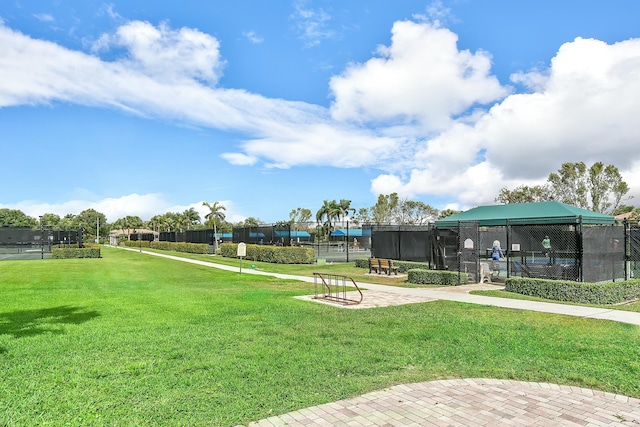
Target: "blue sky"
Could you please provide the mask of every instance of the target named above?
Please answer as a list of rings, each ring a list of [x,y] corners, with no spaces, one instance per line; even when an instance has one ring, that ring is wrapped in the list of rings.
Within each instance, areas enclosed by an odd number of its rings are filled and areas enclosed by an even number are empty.
[[[539,184],[564,162],[603,162],[618,166],[636,199],[640,196],[640,127],[636,126],[640,112],[640,3],[634,0],[602,1],[416,0],[374,1],[300,0],[269,2],[259,0],[215,1],[44,1],[8,0],[0,3],[0,207],[17,208],[35,217],[49,211],[62,215],[92,207],[106,214],[110,222],[127,215],[149,216],[201,206],[202,201],[222,201],[232,222],[251,216],[270,222],[289,219],[289,212],[299,206],[316,211],[325,199],[351,199],[353,208],[372,207],[379,194],[395,193],[437,207],[462,209],[492,203],[501,187]]]

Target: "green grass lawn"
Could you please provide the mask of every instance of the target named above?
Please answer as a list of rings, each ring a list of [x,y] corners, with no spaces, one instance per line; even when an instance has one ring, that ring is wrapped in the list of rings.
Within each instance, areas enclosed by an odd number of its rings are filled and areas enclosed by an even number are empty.
[[[295,295],[313,294],[312,285],[213,269],[126,251],[106,248],[101,259],[26,261],[5,261],[0,264],[0,425],[100,426],[105,425],[230,426],[375,390],[394,384],[444,378],[489,377],[570,384],[640,397],[640,328],[624,324],[442,301],[376,309],[347,310],[291,298]]]
[[[242,262],[242,269],[250,269],[252,265],[256,269],[266,272],[275,272],[279,273],[312,277],[314,272],[320,272],[333,274],[346,275],[353,278],[356,282],[364,282],[407,287],[429,287],[424,285],[418,285],[407,283],[406,275],[368,274],[368,269],[355,267],[355,261],[347,263],[334,263],[321,265],[313,264],[276,264],[249,260],[245,258]],[[231,258],[199,254],[192,254],[169,251],[165,251],[149,249],[142,249],[145,251],[172,255],[185,258],[193,259],[230,266],[240,267],[240,258]]]

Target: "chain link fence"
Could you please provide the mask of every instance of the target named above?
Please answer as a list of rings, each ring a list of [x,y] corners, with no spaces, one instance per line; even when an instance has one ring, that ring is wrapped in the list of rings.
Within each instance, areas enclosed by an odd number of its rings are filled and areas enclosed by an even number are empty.
[[[607,282],[623,280],[640,275],[640,233],[637,226],[631,228],[627,225],[587,225],[580,223],[568,223],[570,218],[561,218],[558,224],[527,224],[523,221],[508,221],[506,226],[483,227],[476,222],[460,222],[458,227],[439,228],[434,230],[432,260],[436,268],[460,272],[468,275],[470,281],[478,282],[484,279],[481,274],[483,263],[493,279],[514,276],[590,282]],[[492,249],[496,244],[500,247],[502,255],[499,260],[492,259]]]
[[[625,251],[627,255],[626,263],[630,278],[640,278],[640,226],[636,224],[627,226],[628,233],[625,242]]]
[[[0,260],[23,260],[50,259],[51,255],[52,247],[57,245],[66,246],[82,246],[82,230],[60,230],[44,229],[36,230],[29,228],[2,227],[0,230]]]

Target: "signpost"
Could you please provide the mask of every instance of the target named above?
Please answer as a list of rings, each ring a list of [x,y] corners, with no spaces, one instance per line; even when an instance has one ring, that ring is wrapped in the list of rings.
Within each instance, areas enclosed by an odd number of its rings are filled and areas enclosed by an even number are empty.
[[[242,271],[242,260],[246,255],[246,244],[242,242],[238,244],[237,251],[237,256],[240,257],[240,275]]]

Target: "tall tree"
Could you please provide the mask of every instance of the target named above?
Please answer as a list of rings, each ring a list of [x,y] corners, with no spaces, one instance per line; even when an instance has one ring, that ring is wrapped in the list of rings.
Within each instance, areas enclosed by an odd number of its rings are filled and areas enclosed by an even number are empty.
[[[368,208],[362,208],[358,209],[356,214],[354,217],[354,222],[357,224],[368,225],[371,223],[372,217],[371,219],[370,209]]]
[[[46,228],[59,228],[59,225],[61,221],[61,219],[59,215],[52,213],[44,213],[40,218],[40,226]]]
[[[212,203],[203,202],[203,206],[205,206],[209,209],[209,213],[205,214],[205,218],[208,224],[212,225],[214,230],[214,249],[217,249],[218,245],[217,232],[217,223],[224,220],[226,218],[226,214],[223,212],[227,209],[220,202],[216,201]]]
[[[548,201],[552,199],[550,190],[547,185],[530,186],[522,185],[510,190],[505,187],[501,189],[498,197],[496,197],[495,202],[503,204],[526,203]]]
[[[118,219],[111,224],[111,230],[118,230],[127,231],[127,236],[130,241],[132,232],[130,231],[142,228],[144,223],[139,216],[133,216],[129,215]]]
[[[62,218],[61,219],[59,224],[62,230],[69,230],[78,229],[77,224],[75,219],[76,215],[72,214],[67,214]]]
[[[105,236],[107,233],[108,229],[106,217],[103,213],[99,212],[94,209],[88,209],[84,210],[74,217],[74,223],[77,228],[82,228],[83,232],[83,238],[87,241],[96,239],[98,230],[100,235]]]
[[[591,210],[598,212],[606,212],[614,210],[619,206],[622,199],[629,191],[627,183],[623,181],[621,176],[617,168],[611,165],[604,166],[603,162],[597,162],[590,167],[588,172],[587,185],[591,199]]]
[[[183,212],[182,215],[184,217],[187,228],[189,230],[194,226],[200,223],[201,219],[200,214],[192,207]]]
[[[159,232],[163,226],[164,221],[162,215],[154,215],[145,225],[146,227],[152,230]]]
[[[438,219],[442,219],[460,213],[461,211],[448,208],[441,211],[440,212],[438,216]]]
[[[548,177],[547,181],[549,182],[552,196],[553,199],[561,202],[582,208],[588,208],[587,200],[588,200],[587,194],[588,190],[586,180],[586,165],[582,162],[576,163],[563,163],[557,173],[551,173]]]
[[[320,209],[316,212],[316,220],[318,224],[321,224],[326,238],[328,238],[329,234],[333,231],[333,225],[334,219],[340,216],[340,208],[338,204],[335,200],[324,200],[322,205]]]
[[[356,211],[356,209],[351,207],[351,200],[342,199],[336,204],[337,208],[337,219],[340,220],[344,221],[345,218],[351,214],[355,215]]]
[[[241,226],[246,227],[257,227],[263,222],[259,219],[254,217],[247,217],[245,220],[240,223]]]
[[[558,171],[548,176],[546,185],[534,186],[518,186],[513,191],[503,187],[494,201],[505,204],[533,202],[553,200],[601,213],[613,212],[625,198],[629,190],[628,184],[623,181],[618,169],[612,165],[605,166],[602,162],[596,162],[588,169],[584,162],[572,163],[563,163]]]
[[[612,165],[605,166],[602,162],[596,162],[589,168],[582,162],[577,163],[564,163],[558,171],[549,175],[548,179],[554,200],[597,212],[606,213],[615,210],[629,191],[627,183],[623,181],[618,168]]]
[[[373,222],[378,224],[389,223],[393,222],[393,213],[397,207],[399,203],[399,199],[398,194],[394,192],[388,195],[379,195],[376,203],[370,210]]]
[[[308,224],[310,221],[312,216],[312,212],[310,209],[298,207],[298,208],[292,210],[289,214],[290,221],[292,226],[295,230],[304,230],[308,229]]]
[[[414,201],[402,199],[394,211],[395,223],[409,225],[425,225],[436,220],[438,216],[438,210],[420,201]]]
[[[37,220],[34,218],[27,215],[20,210],[3,208],[0,211],[0,226],[11,227],[35,227],[37,224]]]

